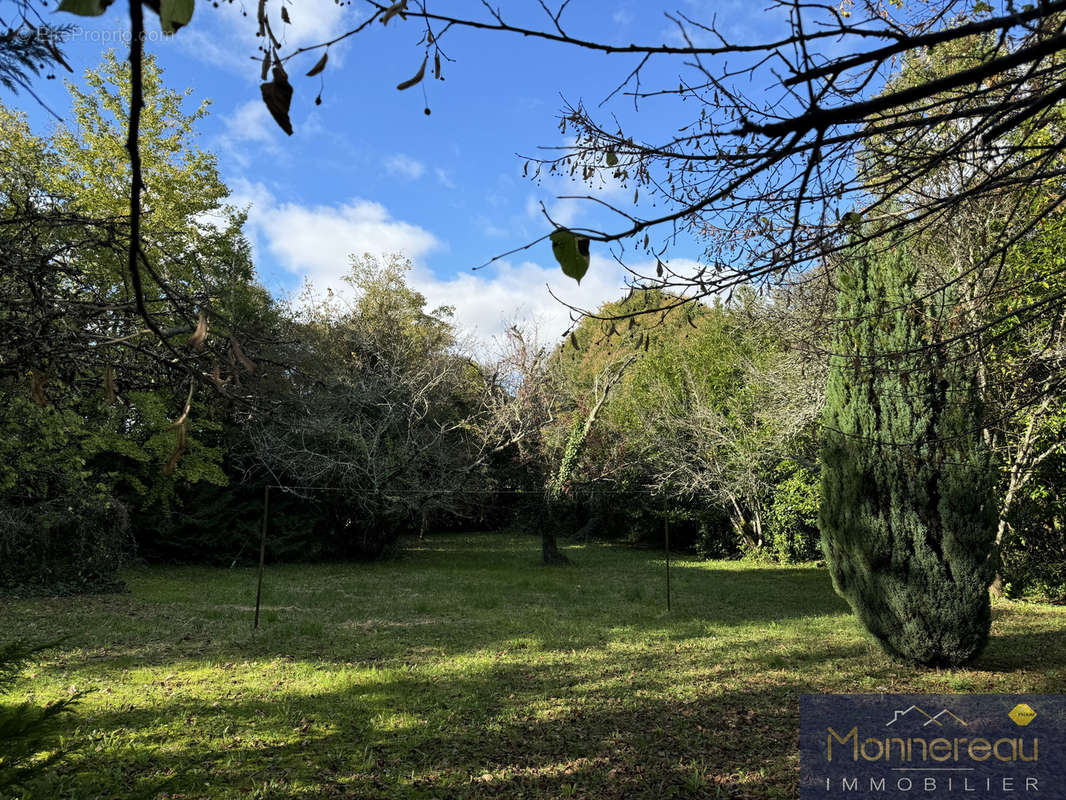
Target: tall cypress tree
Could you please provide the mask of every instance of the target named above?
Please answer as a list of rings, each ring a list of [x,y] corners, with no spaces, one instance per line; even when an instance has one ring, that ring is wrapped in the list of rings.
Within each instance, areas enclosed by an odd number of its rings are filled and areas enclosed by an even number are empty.
[[[989,556],[995,536],[994,472],[981,435],[981,413],[973,364],[949,344],[958,309],[947,289],[928,294],[920,285],[920,273],[901,244],[879,253],[857,246],[839,275],[838,322],[828,384],[821,458],[823,499],[819,517],[823,547],[836,589],[889,655],[906,662],[941,666],[960,665],[975,658],[986,644],[990,626],[989,585],[993,577]]]

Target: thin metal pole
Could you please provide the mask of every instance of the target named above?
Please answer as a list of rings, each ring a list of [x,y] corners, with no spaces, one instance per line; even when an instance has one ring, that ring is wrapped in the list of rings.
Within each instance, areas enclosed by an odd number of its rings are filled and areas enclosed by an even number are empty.
[[[258,577],[257,594],[256,599],[254,624],[253,629],[258,629],[259,623],[261,598],[265,556],[265,547],[269,516],[269,507],[270,487],[269,485],[264,488],[264,505],[261,532]]]
[[[667,607],[668,613],[671,609],[671,585],[670,562],[669,516],[664,502],[664,526],[666,559],[666,595]]]

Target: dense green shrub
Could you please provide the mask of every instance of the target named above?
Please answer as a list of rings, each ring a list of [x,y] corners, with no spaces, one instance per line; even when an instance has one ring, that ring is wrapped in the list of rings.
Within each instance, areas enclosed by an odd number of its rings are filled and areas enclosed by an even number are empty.
[[[72,409],[41,406],[15,391],[4,391],[0,385],[0,576],[0,594],[63,593],[114,590],[117,586],[116,571],[130,552],[129,525],[125,506],[111,499],[105,486],[94,478],[86,466],[91,448],[84,418]]]
[[[116,573],[132,553],[133,547],[126,508],[120,503],[105,497],[73,497],[67,496],[20,506],[5,503],[0,506],[0,593],[20,595],[115,591],[123,587]]]
[[[637,547],[663,548],[665,544],[665,522],[669,522],[670,547],[673,551],[694,553],[701,558],[717,558],[733,556],[737,553],[736,537],[730,525],[727,513],[702,497],[671,497],[665,501],[659,496],[644,491],[608,488],[586,491],[578,490],[574,499],[560,508],[561,536],[572,535],[581,540],[613,541]]]
[[[1066,602],[1066,458],[1060,453],[1044,461],[1029,489],[1014,505],[1008,517],[1009,526],[1002,544],[1000,573],[1004,581],[1004,590],[1008,597],[1031,597],[1058,602]]]
[[[956,666],[970,661],[985,647],[990,627],[989,586],[994,575],[991,553],[996,527],[996,508],[989,454],[984,449],[974,373],[967,362],[942,343],[952,332],[954,306],[944,292],[929,295],[919,287],[920,276],[900,245],[888,253],[853,252],[851,261],[839,271],[838,326],[828,385],[822,460],[822,502],[819,519],[825,553],[836,589],[889,654],[901,660],[928,665]]]
[[[808,470],[797,465],[786,465],[790,473],[775,486],[773,497],[767,515],[767,527],[770,552],[782,563],[795,563],[814,560],[821,557],[820,536],[817,523],[820,500],[820,487],[818,478]]]
[[[254,564],[258,561],[264,510],[264,485],[217,486],[201,484],[187,487],[176,495],[165,514],[152,518],[148,509],[137,518],[138,555],[151,563],[203,563],[225,566]],[[268,562],[309,562],[333,560],[372,560],[389,554],[401,534],[419,534],[420,519],[407,508],[396,509],[383,505],[379,513],[363,517],[360,509],[350,507],[334,492],[309,490],[297,493],[275,487],[271,489],[265,555]]]
[[[622,488],[614,491],[599,491],[588,504],[588,514],[601,521],[597,526],[598,538],[639,546],[663,546],[664,536],[664,514],[662,501],[642,493],[627,491]],[[677,536],[680,519],[679,507],[672,506],[672,520]]]
[[[700,514],[697,523],[697,531],[693,547],[693,551],[697,557],[704,559],[712,559],[732,557],[739,553],[739,543],[734,529],[728,514],[724,509],[712,508]]]

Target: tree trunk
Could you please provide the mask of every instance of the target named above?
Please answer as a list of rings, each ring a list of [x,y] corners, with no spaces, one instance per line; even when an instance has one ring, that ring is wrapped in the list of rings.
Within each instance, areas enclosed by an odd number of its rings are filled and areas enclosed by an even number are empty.
[[[544,565],[555,566],[569,565],[570,561],[558,548],[555,524],[555,516],[552,512],[551,501],[542,502],[539,524],[542,538],[542,557]]]
[[[557,545],[556,534],[546,529],[542,531],[542,552],[543,562],[547,565],[558,566],[571,564],[570,560],[560,551]]]
[[[761,532],[758,539],[752,536],[750,521],[745,516],[735,496],[730,495],[730,501],[733,507],[732,522],[734,530],[737,535],[752,552],[757,551],[761,546]]]
[[[990,587],[990,591],[993,596],[998,599],[1002,599],[1005,593],[1004,585],[1004,581],[1001,574],[997,572],[993,581]]]

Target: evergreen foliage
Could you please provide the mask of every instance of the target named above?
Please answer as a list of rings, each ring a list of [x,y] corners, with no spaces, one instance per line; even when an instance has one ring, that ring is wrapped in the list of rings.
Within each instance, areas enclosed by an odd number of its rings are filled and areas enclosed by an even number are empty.
[[[823,546],[836,589],[889,654],[905,662],[951,667],[972,661],[986,645],[990,624],[989,586],[993,577],[991,553],[996,527],[994,473],[981,436],[981,419],[974,370],[949,344],[957,309],[947,291],[927,292],[904,246],[898,245],[880,253],[857,249],[840,274],[837,329],[828,386],[822,453],[822,504],[819,517]]]

